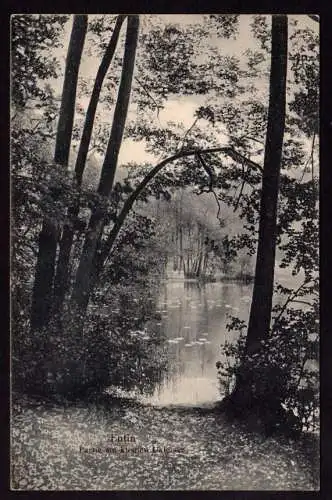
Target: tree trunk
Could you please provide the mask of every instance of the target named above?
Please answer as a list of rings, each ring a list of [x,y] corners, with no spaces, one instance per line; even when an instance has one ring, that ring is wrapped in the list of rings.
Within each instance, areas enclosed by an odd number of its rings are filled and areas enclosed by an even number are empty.
[[[203,256],[203,252],[201,251],[200,253],[196,275],[198,278],[201,277],[202,273],[202,264]]]
[[[87,15],[75,15],[73,25],[67,56],[65,75],[59,119],[57,131],[54,161],[62,166],[67,167],[70,147],[70,143],[72,131],[78,73],[87,27]],[[52,291],[55,268],[56,255],[59,232],[56,224],[52,220],[46,219],[43,222],[42,229],[39,238],[39,244],[33,291],[32,296],[31,321],[31,327],[32,331],[47,326],[49,322],[52,306],[52,301],[53,295]]]
[[[79,188],[82,183],[82,179],[86,163],[96,111],[103,82],[113,58],[118,41],[120,32],[125,16],[120,15],[117,19],[112,36],[99,67],[87,111],[78,153],[75,166],[75,173],[77,185]],[[74,231],[73,225],[66,224],[64,228],[60,243],[60,247],[54,286],[54,310],[55,314],[61,314],[64,299],[69,286],[70,260],[70,255],[73,243]],[[68,213],[69,220],[74,223],[79,213],[79,200],[77,203],[69,208]]]
[[[76,179],[79,186],[81,185],[84,170],[90,143],[96,111],[102,86],[106,75],[112,61],[117,46],[121,28],[126,16],[120,14],[117,18],[114,30],[98,70],[86,115],[84,126],[81,139],[76,161],[75,168]]]
[[[180,259],[179,270],[182,271],[183,265],[183,237],[182,218],[182,202],[181,205],[180,219],[179,223],[180,225],[179,228],[179,243]]]
[[[222,406],[233,415],[243,416],[257,410],[265,423],[271,424],[270,418],[279,418],[283,410],[277,395],[266,394],[266,398],[261,395],[258,399],[253,392],[253,385],[258,374],[246,371],[246,360],[248,355],[259,349],[259,342],[268,335],[270,326],[272,305],[275,259],[277,212],[277,207],[285,118],[286,93],[287,57],[287,15],[272,15],[272,41],[269,107],[261,198],[258,245],[254,286],[246,343],[245,353],[238,375],[234,391],[224,399]]]
[[[67,166],[69,156],[74,117],[78,75],[81,58],[83,50],[88,21],[88,15],[75,15],[66,61],[65,75],[61,103],[57,132],[54,160],[58,164]]]
[[[31,330],[34,331],[42,328],[47,325],[50,317],[52,305],[52,286],[54,274],[58,233],[57,227],[50,221],[44,219],[42,229],[39,235],[38,252],[34,281],[32,296],[31,315]]]
[[[261,196],[259,230],[255,275],[254,285],[247,337],[247,350],[267,335],[270,327],[273,292],[276,243],[277,213],[277,208],[281,162],[285,122],[287,61],[287,16],[275,15],[272,18],[272,44],[269,105],[267,131]]]
[[[121,145],[127,114],[131,90],[134,68],[138,34],[139,22],[139,16],[128,16],[127,30],[123,65],[118,95],[114,115],[111,132],[102,168],[101,176],[98,188],[98,194],[108,197],[112,188],[117,165],[118,156]],[[96,210],[91,216],[87,233],[84,243],[81,257],[71,298],[71,317],[75,318],[74,330],[80,335],[83,327],[84,319],[91,292],[97,278],[96,260],[98,248],[101,238],[104,226],[104,213],[100,210]]]

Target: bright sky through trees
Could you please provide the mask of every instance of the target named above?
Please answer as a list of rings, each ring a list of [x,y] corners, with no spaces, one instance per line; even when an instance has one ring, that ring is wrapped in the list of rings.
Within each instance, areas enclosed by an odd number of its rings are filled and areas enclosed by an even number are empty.
[[[168,99],[164,109],[160,110],[159,118],[160,124],[166,128],[169,121],[181,123],[188,129],[192,124],[194,119],[194,112],[204,100],[204,96],[178,96],[173,99]],[[239,20],[239,34],[234,38],[211,38],[210,42],[216,45],[221,54],[240,57],[249,49],[253,50],[258,49],[258,42],[253,37],[250,26],[252,15],[240,15]],[[144,143],[126,139],[123,143],[120,152],[119,163],[124,164],[134,160],[140,162],[150,161],[154,162],[159,158],[145,151]],[[202,14],[178,14],[176,15],[142,15],[144,23],[144,17],[152,20],[157,23],[177,23],[182,26],[190,24],[202,24]],[[80,73],[83,78],[94,78],[100,61],[98,58],[89,57],[87,54],[83,56]],[[63,71],[65,60],[65,56],[71,29],[72,17],[65,26],[62,49],[55,49],[54,54],[61,61]],[[289,16],[290,24],[297,21],[297,27],[315,29],[318,33],[319,25],[306,15]],[[52,81],[52,86],[58,90],[58,97],[61,97],[62,77]],[[81,96],[77,103],[85,109],[90,98]],[[260,83],[263,92],[268,86],[268,79]],[[220,135],[220,145],[227,143],[227,137]],[[134,109],[129,109],[129,117],[135,113]],[[105,121],[112,118],[105,115]],[[89,48],[89,42],[87,42],[86,52]],[[96,159],[101,156],[96,152]],[[204,59],[204,51],[202,47],[202,56]]]

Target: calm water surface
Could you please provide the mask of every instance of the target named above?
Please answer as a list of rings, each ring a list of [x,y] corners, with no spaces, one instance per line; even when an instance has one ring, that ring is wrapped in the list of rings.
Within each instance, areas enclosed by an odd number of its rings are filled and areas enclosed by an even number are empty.
[[[158,311],[161,315],[161,320],[156,325],[167,338],[168,349],[169,369],[164,381],[155,391],[154,395],[148,399],[150,403],[163,405],[170,404],[197,404],[213,402],[220,398],[217,378],[216,361],[220,360],[220,345],[227,340],[236,340],[236,334],[226,331],[226,325],[231,315],[235,315],[244,320],[248,321],[252,289],[252,285],[219,282],[200,285],[196,282],[187,280],[182,281],[166,280],[161,287]]]

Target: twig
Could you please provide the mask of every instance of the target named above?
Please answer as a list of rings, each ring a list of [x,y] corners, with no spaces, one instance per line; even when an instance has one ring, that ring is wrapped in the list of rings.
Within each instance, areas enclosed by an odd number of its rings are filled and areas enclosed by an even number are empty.
[[[244,135],[242,136],[241,136],[240,140],[244,138],[246,138],[254,141],[258,143],[263,145],[265,144],[264,141],[262,141],[256,138],[249,135]]]
[[[314,167],[314,150],[316,133],[315,131],[313,134],[311,149],[311,150],[310,154],[304,166],[302,175],[300,181],[300,183],[303,179],[306,172],[306,169],[308,166],[311,159],[311,161],[312,180],[314,180],[314,175],[313,171]]]
[[[33,134],[38,128],[41,123],[41,119],[38,119],[38,121],[34,127],[32,129],[30,133]]]
[[[200,193],[197,194],[202,194],[203,192],[207,193],[212,192],[215,198],[218,207],[217,216],[216,216],[219,221],[219,216],[221,208],[219,200],[213,188],[214,178],[214,173],[204,160],[201,154],[202,153],[197,152],[196,156],[202,166],[209,176],[210,180],[209,185],[209,189],[206,191],[202,189]]]
[[[305,301],[297,300],[292,300],[293,303],[299,303],[304,304],[310,306],[314,305],[313,304],[309,302]]]
[[[209,185],[209,191],[212,191],[213,187],[214,177],[214,175],[211,169],[205,162],[200,152],[197,152],[196,154],[196,158],[198,159],[200,164],[201,164],[208,175],[210,180]]]
[[[235,203],[234,210],[233,212],[235,213],[237,209],[243,192],[244,186],[246,182],[246,173],[244,167],[244,162],[242,162],[242,166],[243,178],[239,195]]]
[[[38,251],[32,246],[33,245],[25,241],[24,243],[26,247],[30,248],[30,249],[35,256],[38,254]]]
[[[31,229],[31,226],[26,226],[28,227],[24,230],[23,234],[20,235],[20,238],[23,239],[24,239],[27,234]]]
[[[315,140],[316,134],[314,131],[313,137],[311,153],[311,164],[312,180],[314,183],[314,152]]]
[[[299,294],[300,290],[310,282],[310,280],[305,280],[295,291],[290,293],[278,316],[274,319],[273,328],[272,326],[272,331],[274,331],[279,322],[287,307],[290,302],[294,302],[295,297]]]
[[[186,132],[182,140],[182,144],[180,148],[180,152],[183,149],[185,140],[190,132],[194,127],[199,119],[199,117],[196,117],[193,123],[190,127]]]
[[[212,192],[214,196],[218,207],[217,214],[216,216],[219,221],[221,221],[221,219],[219,219],[219,216],[221,208],[219,200],[214,190],[212,190]]]
[[[135,79],[137,82],[142,88],[146,94],[152,101],[155,105],[157,110],[157,117],[160,124],[159,113],[160,109],[162,109],[162,106],[158,105],[158,104],[151,94],[149,93],[143,83],[136,77],[135,78]]]
[[[238,152],[231,146],[227,152],[228,156],[229,156],[235,161],[240,162],[240,161],[245,163],[252,168],[260,170],[261,174],[263,172],[263,168],[258,164],[254,161],[250,160],[240,153]]]

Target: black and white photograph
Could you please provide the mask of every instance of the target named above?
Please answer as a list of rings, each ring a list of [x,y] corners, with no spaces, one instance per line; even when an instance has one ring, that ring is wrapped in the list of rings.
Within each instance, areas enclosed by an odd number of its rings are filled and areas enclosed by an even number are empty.
[[[10,489],[18,491],[119,491],[123,490],[314,491],[320,490],[319,269],[319,147],[320,17],[315,14],[22,14],[10,16]]]

